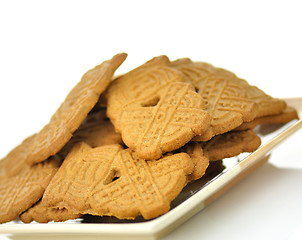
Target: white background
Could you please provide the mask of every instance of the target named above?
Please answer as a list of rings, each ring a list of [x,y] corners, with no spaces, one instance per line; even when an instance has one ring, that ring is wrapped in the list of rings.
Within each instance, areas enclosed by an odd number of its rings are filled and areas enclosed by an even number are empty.
[[[301,96],[302,34],[302,8],[298,1],[154,1],[0,1],[0,104],[1,108],[0,127],[0,158],[4,157],[13,147],[25,138],[43,127],[71,89],[86,71],[117,53],[126,52],[129,56],[118,71],[120,73],[127,71],[158,55],[165,54],[172,60],[183,57],[189,57],[193,60],[205,61],[230,70],[275,97],[294,97]],[[271,159],[271,164],[267,165],[170,235],[166,239],[286,239],[301,236],[302,222],[302,211],[300,205],[302,198],[300,183],[302,179],[299,159],[302,152],[298,144],[302,134],[281,146]],[[274,161],[286,168],[284,171],[275,168]],[[263,181],[270,184],[263,187]]]

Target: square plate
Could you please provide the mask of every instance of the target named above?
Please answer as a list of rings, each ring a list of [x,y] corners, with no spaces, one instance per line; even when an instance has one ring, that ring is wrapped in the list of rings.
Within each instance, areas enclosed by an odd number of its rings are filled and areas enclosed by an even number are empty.
[[[260,147],[254,152],[250,154],[241,154],[235,157],[226,159],[211,166],[211,170],[207,172],[206,176],[185,187],[181,193],[171,204],[171,210],[167,213],[161,216],[151,220],[144,220],[142,217],[135,220],[119,220],[113,217],[102,217],[84,216],[80,219],[67,221],[63,223],[59,223],[37,224],[38,223],[24,224],[18,220],[12,221],[8,223],[0,225],[0,234],[9,234],[11,239],[58,239],[58,237],[64,237],[64,239],[140,239],[156,239],[165,235],[198,212],[241,180],[259,167],[267,161],[273,148],[274,148],[292,134],[302,127],[302,120],[295,120],[283,125],[272,125],[265,127],[260,127],[255,129],[256,133],[261,137],[262,143]],[[301,119],[302,113],[302,98],[285,99],[289,106],[295,107]]]

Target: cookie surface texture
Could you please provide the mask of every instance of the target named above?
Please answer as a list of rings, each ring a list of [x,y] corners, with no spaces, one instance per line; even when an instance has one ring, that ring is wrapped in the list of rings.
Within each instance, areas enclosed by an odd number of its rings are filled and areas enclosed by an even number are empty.
[[[32,135],[24,140],[23,142],[9,152],[4,158],[0,160],[0,180],[4,178],[15,176],[20,173],[23,169],[28,167],[27,166],[26,159],[28,154],[28,150],[32,145],[34,143],[35,137],[37,135]]]
[[[185,185],[187,181],[187,176],[193,171],[193,164],[191,158],[185,153],[177,154],[160,159],[156,161],[146,161],[136,157],[130,149],[123,150],[120,145],[108,145],[96,148],[92,148],[83,142],[75,146],[64,161],[61,167],[49,185],[42,199],[43,204],[49,207],[64,204],[71,208],[76,210],[83,214],[87,213],[101,216],[105,215],[109,216],[113,216],[124,219],[132,219],[139,215],[143,215],[145,219],[153,218],[162,214],[168,211],[170,207],[170,203],[179,193]]]
[[[38,201],[42,196],[49,182],[57,170],[59,164],[59,160],[53,156],[51,159],[44,162],[36,165],[32,167],[25,165],[25,167],[20,173],[13,177],[4,178],[0,180],[0,223],[8,222],[13,220],[23,212],[29,208]]]
[[[204,104],[201,97],[195,92],[193,86],[186,82],[182,73],[167,66],[169,62],[168,60],[162,61],[166,58],[160,57],[161,61],[156,58],[129,73],[122,76],[111,85],[108,91],[108,105],[107,112],[108,116],[112,121],[117,131],[121,132],[122,138],[124,142],[129,148],[134,149],[139,157],[146,159],[157,159],[161,157],[163,153],[174,150],[182,146],[190,140],[196,135],[199,135],[206,131],[210,122],[210,117],[208,113],[204,111]],[[151,64],[154,60],[155,64]]]
[[[55,154],[69,141],[72,136],[72,134],[80,125],[83,122],[87,115],[97,102],[101,93],[104,91],[112,80],[115,71],[125,59],[127,55],[125,54],[117,54],[110,60],[106,61],[85,73],[78,84],[73,88],[59,108],[52,117],[50,121],[37,135],[27,157],[26,162],[30,165],[40,162]]]
[[[229,81],[229,79],[225,77],[215,75],[215,68],[204,63],[188,61],[179,61],[172,63],[175,68],[183,72],[192,83],[205,102],[206,107],[205,109],[212,117],[211,125],[207,132],[204,134],[195,138],[196,141],[205,141],[210,140],[213,136],[227,132],[242,124],[244,122],[253,120],[257,114],[257,107],[256,103],[248,98],[246,89],[239,84]]]
[[[286,104],[284,100],[276,98],[274,98],[267,94],[262,90],[255,86],[251,86],[247,81],[238,77],[233,73],[224,69],[220,68],[216,68],[215,73],[215,75],[226,77],[230,81],[234,83],[238,84],[247,89],[247,95],[249,99],[257,103],[258,107],[257,118],[265,116],[273,115],[281,113],[286,107]]]

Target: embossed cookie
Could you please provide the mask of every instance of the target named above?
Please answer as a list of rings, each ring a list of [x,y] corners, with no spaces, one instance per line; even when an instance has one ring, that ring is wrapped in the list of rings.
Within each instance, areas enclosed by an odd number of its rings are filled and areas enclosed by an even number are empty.
[[[254,120],[253,121],[244,123],[235,129],[233,130],[243,130],[255,128],[256,126],[264,124],[279,124],[286,123],[292,120],[297,119],[299,118],[297,112],[294,108],[288,106],[288,107],[279,114],[275,115],[271,115],[257,118]]]
[[[251,100],[255,101],[257,103],[258,107],[257,113],[257,117],[272,115],[280,113],[286,108],[286,104],[282,99],[274,98],[268,95],[263,91],[255,86],[251,86],[247,81],[238,77],[233,73],[225,69],[221,68],[217,68],[210,64],[203,62],[193,62],[188,58],[186,59],[182,59],[172,62],[173,65],[178,66],[184,65],[185,74],[189,77],[194,80],[200,81],[200,78],[205,78],[209,76],[209,75],[213,75],[217,77],[222,77],[235,84],[237,84],[245,88],[247,93],[247,97]],[[194,69],[189,65],[192,63],[198,67],[198,71],[194,73]]]
[[[185,80],[184,76],[179,72],[169,67],[170,60],[165,56],[160,56],[154,58],[135,69],[119,77],[111,84],[106,93],[107,99],[107,106],[108,108],[107,113],[109,117],[113,122],[116,129],[120,131],[120,119],[124,107],[135,102],[140,106],[151,107],[157,104],[159,100],[157,92],[172,82],[184,82]]]
[[[183,72],[186,77],[191,80],[196,89],[206,102],[209,110],[214,117],[212,121],[213,127],[205,135],[194,138],[197,141],[207,141],[212,136],[226,132],[237,127],[242,123],[251,121],[256,117],[258,118],[264,116],[281,113],[286,108],[286,103],[282,100],[271,97],[258,88],[254,86],[249,85],[247,81],[239,78],[233,73],[221,68],[216,68],[209,64],[201,62],[193,62],[189,59],[180,59],[171,63],[173,67]],[[234,120],[229,120],[231,115]],[[234,112],[238,116],[234,117]],[[239,120],[241,115],[242,120]]]
[[[215,74],[226,77],[231,81],[237,83],[247,89],[247,94],[248,98],[256,102],[258,106],[258,109],[257,118],[265,116],[273,115],[281,113],[286,107],[286,103],[282,99],[274,98],[268,95],[263,91],[257,87],[255,86],[250,86],[246,80],[239,78],[233,73],[224,69],[220,68],[216,68]]]
[[[15,176],[11,177],[4,178],[0,180],[0,223],[8,222],[15,219],[20,214],[29,208],[38,201],[42,196],[44,192],[46,187],[53,176],[57,170],[59,164],[59,160],[55,157],[52,157],[51,159],[44,162],[31,167],[24,165],[25,167],[20,173]]]
[[[36,136],[33,143],[29,149],[29,153],[25,161],[32,166],[35,163],[40,162],[55,154],[69,141],[72,136],[72,134],[80,125],[84,120],[89,112],[97,102],[100,95],[108,86],[112,79],[115,71],[125,59],[127,55],[123,53],[115,55],[111,60],[106,61],[85,73],[79,83],[73,88],[59,108],[52,117],[50,121]]]
[[[180,59],[173,62],[172,61],[172,65],[183,68],[185,74],[194,81],[196,80],[197,82],[209,76],[209,75],[213,75],[216,77],[220,77],[228,79],[231,83],[239,85],[243,87],[247,90],[247,97],[251,100],[255,101],[258,105],[257,116],[258,117],[277,114],[282,112],[286,108],[286,104],[282,99],[274,98],[268,95],[263,91],[255,86],[251,86],[247,81],[238,77],[233,73],[225,69],[221,68],[217,68],[210,64],[203,62],[192,62],[190,59],[186,58],[184,59]],[[199,70],[195,71],[191,64],[194,64]]]
[[[189,82],[193,82],[193,85],[199,85],[199,82],[204,79],[213,74],[216,72],[216,68],[212,65],[204,62],[193,62],[191,59],[187,58],[183,58],[172,61],[170,64],[171,66],[172,67],[180,71],[185,75],[188,80],[189,78]]]
[[[109,88],[107,94],[108,105],[107,112],[108,116],[112,121],[117,131],[121,133],[124,143],[130,148],[134,150],[139,157],[146,159],[157,159],[161,157],[163,153],[172,151],[182,146],[189,141],[196,135],[200,135],[206,131],[210,122],[210,117],[208,113],[204,111],[204,104],[201,97],[195,92],[193,87],[189,84],[184,82],[184,75],[166,65],[170,63],[164,58],[156,58],[144,65],[118,78]]]
[[[41,223],[45,223],[53,221],[56,222],[62,222],[67,220],[74,219],[78,218],[82,216],[82,214],[76,213],[69,209],[65,208],[60,209],[59,207],[55,208],[45,207],[40,200],[39,202],[20,215],[20,220],[25,223],[29,223],[33,221],[35,221]]]
[[[124,219],[131,219],[141,214],[146,219],[154,218],[168,211],[170,207],[170,203],[179,193],[185,185],[187,181],[187,176],[193,171],[193,164],[191,158],[185,153],[176,154],[162,158],[156,161],[146,161],[136,157],[133,151],[129,149],[123,150],[120,145],[109,145],[93,148],[84,143],[79,143],[73,148],[52,180],[46,190],[42,200],[43,204],[50,207],[59,205],[61,206],[65,205],[82,213],[87,213],[102,216],[104,215],[113,216]]]
[[[211,115],[212,119],[210,127],[205,134],[195,137],[195,141],[205,141],[210,140],[213,136],[227,132],[242,124],[244,122],[253,120],[257,114],[257,104],[248,98],[246,89],[238,84],[232,82],[227,78],[219,76],[215,76],[214,70],[210,64],[209,67],[205,68],[203,63],[195,63],[187,59],[183,60],[179,60],[171,64],[173,67],[181,71],[186,75],[205,102],[205,110]]]

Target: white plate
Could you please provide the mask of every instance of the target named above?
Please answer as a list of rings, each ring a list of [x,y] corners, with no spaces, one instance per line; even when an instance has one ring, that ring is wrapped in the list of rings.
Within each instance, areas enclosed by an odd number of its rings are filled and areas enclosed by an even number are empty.
[[[60,238],[69,239],[149,239],[156,239],[162,237],[198,212],[238,182],[260,166],[268,160],[270,151],[292,134],[302,127],[302,120],[297,121],[293,121],[279,128],[272,132],[261,135],[262,143],[261,147],[251,154],[242,154],[236,157],[223,160],[224,169],[221,168],[211,174],[208,179],[203,178],[187,186],[178,197],[172,203],[172,209],[167,213],[153,220],[145,221],[139,217],[136,221],[123,221],[110,217],[85,217],[81,219],[59,223],[37,224],[38,223],[24,224],[17,220],[12,222],[0,225],[0,234],[5,233],[10,234],[10,238],[15,239],[56,239]],[[289,105],[296,108],[301,118],[302,114],[302,98],[285,99]]]

